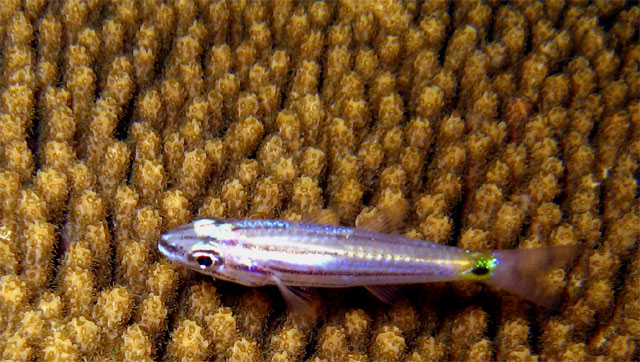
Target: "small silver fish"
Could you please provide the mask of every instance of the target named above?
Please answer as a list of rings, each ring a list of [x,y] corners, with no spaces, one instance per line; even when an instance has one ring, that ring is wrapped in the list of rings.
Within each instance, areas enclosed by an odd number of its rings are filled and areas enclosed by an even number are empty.
[[[235,220],[201,219],[171,230],[163,235],[158,245],[159,251],[172,261],[204,274],[248,286],[276,285],[289,305],[294,308],[304,309],[307,302],[300,288],[317,287],[335,288],[363,286],[385,302],[391,303],[402,296],[397,285],[462,280],[477,280],[496,286],[541,305],[554,308],[560,300],[558,291],[549,290],[539,278],[551,269],[561,266],[576,256],[578,248],[572,246],[486,251],[477,252],[381,232],[392,229],[399,218],[397,207],[381,211],[374,217],[355,228],[321,224],[322,217],[312,217],[300,222],[273,220]]]

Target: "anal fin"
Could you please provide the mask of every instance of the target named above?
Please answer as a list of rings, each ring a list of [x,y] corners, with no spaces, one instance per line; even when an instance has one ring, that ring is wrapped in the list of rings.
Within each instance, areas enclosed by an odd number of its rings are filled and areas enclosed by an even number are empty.
[[[365,288],[383,302],[391,305],[408,298],[406,291],[406,286],[402,285],[370,285]]]

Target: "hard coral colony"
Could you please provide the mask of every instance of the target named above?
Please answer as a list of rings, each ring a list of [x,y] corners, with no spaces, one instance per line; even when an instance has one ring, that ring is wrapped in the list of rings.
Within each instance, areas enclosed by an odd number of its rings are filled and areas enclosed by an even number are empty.
[[[0,356],[4,360],[222,360],[239,361],[606,360],[640,360],[640,278],[638,164],[640,158],[639,7],[637,2],[613,1],[320,1],[160,1],[4,0],[0,9]],[[202,277],[173,265],[155,250],[162,233],[199,218],[295,220],[325,207],[336,212],[335,224],[359,225],[400,199],[408,204],[407,216],[398,228],[404,236],[475,251],[579,245],[582,254],[566,268],[551,270],[545,283],[563,292],[562,305],[554,314],[506,293],[470,281],[417,288],[409,299],[387,306],[357,290],[326,290],[328,302],[316,305],[322,317],[302,318],[287,310],[276,290],[244,288]]]

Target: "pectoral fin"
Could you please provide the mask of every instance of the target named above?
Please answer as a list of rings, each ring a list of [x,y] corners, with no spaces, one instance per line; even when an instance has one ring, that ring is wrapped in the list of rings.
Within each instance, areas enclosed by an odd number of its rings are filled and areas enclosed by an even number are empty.
[[[319,296],[315,290],[307,288],[293,287],[286,286],[279,278],[274,278],[275,283],[280,291],[289,308],[295,313],[299,313],[305,316],[313,316],[316,312],[320,303]]]

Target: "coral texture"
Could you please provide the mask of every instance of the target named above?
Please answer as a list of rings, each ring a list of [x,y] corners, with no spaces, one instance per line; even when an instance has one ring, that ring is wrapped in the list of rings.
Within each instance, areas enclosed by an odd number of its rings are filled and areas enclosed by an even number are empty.
[[[640,360],[640,170],[640,6],[620,0],[572,1],[329,0],[323,1],[3,0],[0,9],[0,360],[351,361],[496,360]],[[552,313],[500,291],[470,282],[417,286],[411,299],[388,307],[360,290],[329,290],[314,319],[291,314],[274,288],[249,289],[205,278],[174,265],[160,255],[155,246],[162,232],[198,217],[298,219],[317,208],[334,208],[341,224],[352,225],[399,198],[409,202],[409,215],[401,229],[407,236],[475,250],[581,244],[582,254],[572,265],[549,274],[549,283],[566,290],[563,306]]]

